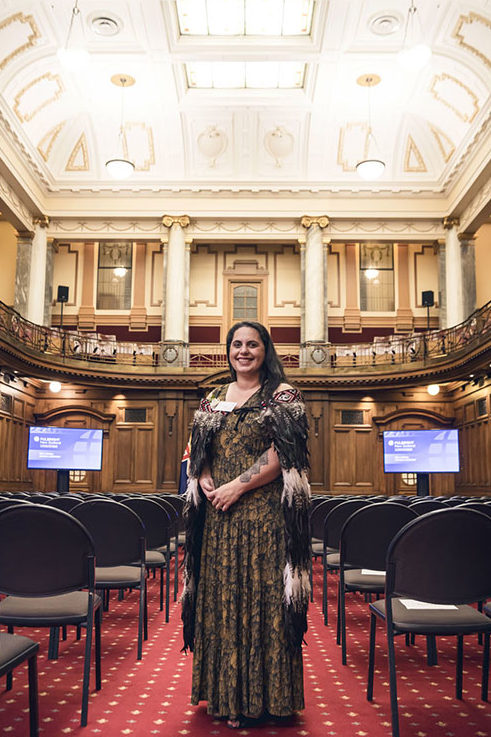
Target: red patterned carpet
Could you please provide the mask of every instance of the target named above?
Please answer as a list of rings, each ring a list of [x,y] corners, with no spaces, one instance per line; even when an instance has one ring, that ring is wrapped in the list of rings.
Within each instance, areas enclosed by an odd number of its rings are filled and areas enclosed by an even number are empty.
[[[179,605],[173,602],[170,621],[167,625],[158,607],[158,586],[155,579],[149,581],[149,640],[145,643],[143,661],[136,661],[136,594],[132,593],[122,602],[112,601],[110,611],[103,616],[103,686],[101,692],[91,694],[87,728],[79,726],[84,641],[76,642],[72,628],[66,641],[61,643],[59,661],[47,661],[47,632],[40,630],[23,632],[41,643],[39,660],[40,734],[44,737],[59,737],[63,735],[118,737],[122,735],[176,737],[232,734],[224,723],[207,716],[205,705],[189,706],[191,657],[180,652],[181,642]],[[288,737],[387,737],[391,736],[384,636],[379,624],[374,701],[368,704],[365,697],[369,613],[362,597],[349,597],[349,621],[348,666],[341,666],[340,650],[335,643],[335,587],[331,583],[329,628],[324,627],[320,609],[320,570],[316,568],[316,600],[310,611],[310,626],[304,651],[306,712],[286,723],[269,721],[239,730],[237,734]],[[402,737],[491,737],[491,704],[480,702],[481,650],[475,637],[468,637],[465,642],[464,681],[464,699],[459,702],[454,697],[455,641],[439,639],[439,666],[427,667],[424,638],[408,649],[401,638],[397,639],[398,679]],[[0,691],[0,737],[26,737],[28,733],[27,700],[27,680],[25,668],[16,670],[13,691],[5,691],[5,678]]]

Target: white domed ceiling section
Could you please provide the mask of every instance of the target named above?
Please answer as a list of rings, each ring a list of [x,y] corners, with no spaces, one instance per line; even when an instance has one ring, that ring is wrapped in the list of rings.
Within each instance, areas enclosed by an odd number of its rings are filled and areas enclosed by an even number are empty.
[[[398,55],[407,40],[406,23],[412,0],[149,0],[0,0],[0,134],[27,162],[43,188],[47,191],[112,191],[121,187],[151,191],[267,190],[346,192],[375,189],[383,191],[445,193],[465,167],[470,155],[483,149],[481,159],[488,161],[491,60],[491,6],[487,0],[414,0],[416,36],[431,47],[431,58],[423,68],[399,66]],[[355,168],[360,159],[376,155],[385,162],[385,171],[378,183],[362,182]],[[122,155],[136,164],[130,183],[110,180],[104,165],[108,159]],[[72,18],[71,45],[81,44],[88,54],[88,64],[74,70],[57,52],[65,46]],[[136,83],[124,89],[110,81],[116,76],[131,76]],[[357,80],[375,74],[380,82],[369,89]],[[125,105],[123,133],[120,137],[121,105]],[[369,122],[375,142],[369,140]]]

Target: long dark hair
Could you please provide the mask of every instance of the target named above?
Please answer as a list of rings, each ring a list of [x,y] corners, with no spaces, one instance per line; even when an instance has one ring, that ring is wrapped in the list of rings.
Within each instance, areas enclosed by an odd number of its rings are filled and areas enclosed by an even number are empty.
[[[261,386],[265,389],[268,395],[272,394],[281,382],[286,382],[286,379],[282,363],[276,352],[272,339],[268,331],[262,324],[252,321],[242,321],[233,325],[227,333],[226,344],[227,358],[232,379],[235,381],[237,377],[230,361],[230,349],[234,334],[239,329],[243,327],[247,327],[255,330],[259,335],[265,347],[265,356],[260,371]]]

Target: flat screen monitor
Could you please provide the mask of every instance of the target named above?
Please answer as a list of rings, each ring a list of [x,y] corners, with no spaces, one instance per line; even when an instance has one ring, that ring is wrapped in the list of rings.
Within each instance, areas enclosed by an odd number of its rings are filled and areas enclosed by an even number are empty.
[[[415,473],[445,473],[456,472],[460,471],[458,429],[438,429],[434,430],[383,431],[384,469],[385,473],[400,473],[404,472]]]
[[[67,428],[49,426],[39,427],[29,427],[27,468],[32,469],[71,470],[101,470],[102,461],[103,431],[99,429]]]

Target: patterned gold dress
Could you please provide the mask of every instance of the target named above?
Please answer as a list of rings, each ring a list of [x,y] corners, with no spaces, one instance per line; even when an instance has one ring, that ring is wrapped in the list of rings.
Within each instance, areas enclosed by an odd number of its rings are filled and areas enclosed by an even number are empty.
[[[281,506],[282,482],[278,480],[255,490],[247,492],[225,513],[215,510],[211,503],[207,502],[201,557],[201,569],[197,594],[192,693],[192,703],[197,704],[201,700],[208,701],[208,712],[218,716],[239,716],[258,717],[266,713],[277,716],[286,716],[304,708],[302,657],[300,647],[294,653],[287,647],[283,619],[283,570],[285,563],[285,536],[283,514]],[[225,417],[213,441],[211,473],[216,487],[242,474],[271,446],[271,439],[265,436],[258,418],[263,406],[260,390],[243,405],[243,411],[231,412]],[[216,396],[221,400],[225,399],[227,387],[222,387]]]

